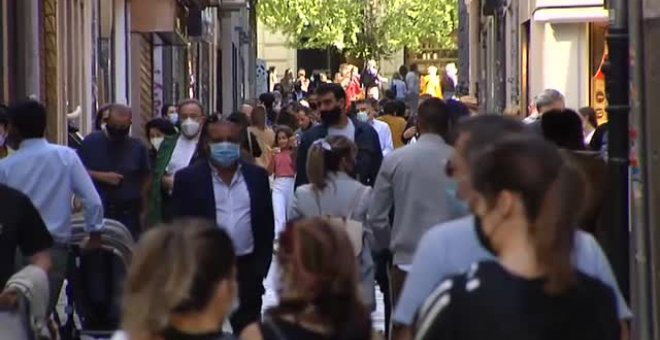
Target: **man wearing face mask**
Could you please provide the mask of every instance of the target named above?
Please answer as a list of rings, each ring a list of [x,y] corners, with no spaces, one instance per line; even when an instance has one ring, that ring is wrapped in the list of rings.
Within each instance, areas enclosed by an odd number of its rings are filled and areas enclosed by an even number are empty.
[[[412,326],[418,311],[424,302],[445,278],[466,271],[472,263],[496,259],[487,235],[482,229],[474,214],[432,227],[421,239],[415,255],[393,317],[396,325],[393,340],[412,339]],[[531,138],[537,138],[529,128],[519,121],[495,115],[485,115],[471,118],[460,123],[457,129],[456,151],[448,164],[446,171],[458,184],[457,196],[469,204],[474,194],[470,178],[471,172],[468,161],[470,156],[480,152],[493,143],[507,137],[527,135]],[[623,324],[622,339],[628,339],[627,328],[624,321],[629,320],[632,315],[619,289],[608,261],[596,240],[590,235],[578,229],[575,233],[573,256],[574,266],[581,271],[603,282],[615,292],[619,318]]]
[[[92,133],[84,139],[78,151],[80,159],[87,169],[102,200],[104,207],[105,217],[119,221],[125,225],[137,240],[144,224],[151,173],[148,151],[142,142],[129,136],[132,120],[130,108],[120,104],[113,104],[108,109],[108,118],[105,130]]]
[[[179,133],[171,136],[166,136],[160,144],[156,158],[153,174],[153,180],[149,197],[149,213],[148,224],[153,225],[171,220],[170,197],[176,172],[194,163],[199,157],[198,145],[203,124],[205,120],[204,110],[200,102],[195,99],[186,99],[177,105],[179,128]]]
[[[296,182],[296,187],[308,183],[306,168],[308,150],[314,141],[333,135],[342,135],[354,142],[358,146],[357,163],[352,174],[361,182],[372,187],[383,159],[383,155],[377,132],[370,125],[355,118],[349,117],[346,108],[346,94],[344,90],[339,84],[329,83],[322,83],[316,90],[316,101],[320,110],[321,124],[311,128],[303,134],[299,145],[296,164],[297,171]]]
[[[205,147],[203,152],[205,159],[178,172],[175,178],[172,200],[174,217],[195,217],[214,221],[218,227],[226,230],[232,240],[237,256],[237,261],[240,306],[230,319],[235,334],[239,334],[248,324],[260,320],[262,300],[262,296],[264,292],[263,281],[268,272],[272,256],[274,233],[274,220],[268,174],[263,168],[240,160],[240,126],[214,115],[209,118],[205,127],[205,139],[199,144]]]
[[[394,150],[392,135],[392,133],[388,124],[382,121],[376,119],[379,109],[379,103],[374,99],[366,99],[356,103],[356,107],[358,111],[356,116],[359,121],[364,122],[370,125],[374,128],[378,135],[383,157],[385,157]]]

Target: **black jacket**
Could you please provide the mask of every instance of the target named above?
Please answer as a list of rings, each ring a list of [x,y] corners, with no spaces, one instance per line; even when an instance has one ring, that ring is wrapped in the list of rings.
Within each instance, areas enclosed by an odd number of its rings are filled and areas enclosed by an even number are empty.
[[[381,148],[377,132],[369,125],[352,118],[350,119],[355,127],[355,136],[354,140],[358,148],[357,161],[355,172],[356,178],[365,185],[373,186],[383,159]],[[297,187],[308,183],[306,168],[308,151],[312,143],[317,140],[326,137],[328,133],[328,128],[323,125],[317,125],[306,131],[302,136],[297,156],[297,172],[295,186]]]
[[[258,272],[263,278],[267,275],[272,256],[274,233],[274,221],[270,186],[267,172],[262,168],[242,161],[240,169],[245,180],[250,195],[252,231],[254,242],[254,255],[258,264]],[[208,162],[200,161],[176,173],[172,195],[172,204],[174,217],[195,217],[210,220],[215,224],[216,218],[216,204],[213,189],[211,167]]]

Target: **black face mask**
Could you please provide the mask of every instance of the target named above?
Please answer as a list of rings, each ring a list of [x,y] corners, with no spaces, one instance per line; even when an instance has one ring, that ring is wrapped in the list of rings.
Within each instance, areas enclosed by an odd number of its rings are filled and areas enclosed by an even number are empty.
[[[107,124],[109,125],[106,125],[106,130],[109,136],[116,139],[121,139],[125,138],[128,134],[130,129],[130,126],[124,127],[118,127],[111,125]]]
[[[328,111],[320,111],[321,119],[322,124],[326,126],[326,127],[331,126],[336,124],[340,121],[341,115],[342,112],[340,106],[339,108],[338,106],[333,109]]]

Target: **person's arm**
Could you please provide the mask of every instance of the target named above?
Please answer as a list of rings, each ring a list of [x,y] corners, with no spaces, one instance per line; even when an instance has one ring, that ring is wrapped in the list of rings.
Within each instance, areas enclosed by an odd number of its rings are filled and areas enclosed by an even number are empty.
[[[120,184],[123,179],[123,175],[115,172],[104,172],[98,171],[88,170],[89,175],[93,180],[115,186],[121,185]]]
[[[306,168],[307,158],[307,154],[309,147],[310,143],[308,134],[306,133],[302,136],[300,145],[297,151],[296,164],[296,173],[295,186],[296,188],[300,186],[308,183]]]
[[[391,228],[389,216],[390,210],[393,205],[393,195],[394,197],[390,165],[391,162],[386,161],[382,166],[374,184],[373,193],[373,198],[371,206],[368,212],[368,226],[372,229],[376,242],[374,251],[377,252],[383,249],[389,248],[389,243]]]
[[[379,173],[383,162],[383,153],[381,148],[380,150],[380,143],[379,138],[377,133],[373,129],[371,136],[372,142],[375,147],[375,150],[377,150],[372,157],[372,163],[369,169],[369,180],[370,186],[374,184]]]
[[[71,178],[72,188],[75,194],[81,201],[84,208],[84,213],[86,225],[86,229],[94,239],[98,238],[95,234],[101,231],[103,227],[103,205],[99,195],[96,190],[90,177],[78,156],[72,157]]]
[[[298,197],[301,191],[300,187],[295,190],[287,216],[288,221],[290,221],[298,219],[304,217],[304,214],[301,209]]]
[[[394,151],[394,147],[393,142],[391,128],[390,130],[389,125],[387,125],[387,128],[383,128],[384,134],[385,136],[383,142],[384,143],[383,148],[383,155],[384,157],[388,155],[392,152]]]
[[[260,187],[262,191],[263,207],[263,211],[259,213],[262,217],[262,224],[259,226],[263,228],[265,246],[263,250],[264,254],[261,258],[263,258],[260,274],[262,279],[266,277],[272,260],[275,223],[274,218],[272,200],[272,194],[270,188],[269,180],[265,171],[261,177],[261,182]]]
[[[24,256],[29,257],[30,263],[43,269],[44,271],[49,272],[52,266],[52,262],[49,249],[52,247],[53,243],[52,237],[38,211],[27,196],[23,196],[21,199],[19,215],[20,217],[18,228],[18,245],[21,252]]]
[[[442,234],[439,229],[433,228],[423,236],[415,253],[411,267],[400,295],[399,299],[395,304],[396,308],[393,314],[393,322],[397,325],[394,330],[397,330],[395,339],[412,339],[412,326],[417,313],[425,301],[442,280],[451,273],[446,269],[447,258],[446,251],[447,247]]]
[[[187,214],[185,207],[188,185],[185,181],[185,179],[179,172],[172,177],[173,185],[171,193],[170,201],[172,210],[172,218],[185,217]]]
[[[143,229],[147,227],[147,217],[149,214],[150,200],[150,195],[152,184],[153,176],[151,170],[151,164],[149,160],[149,156],[148,151],[145,147],[142,147],[141,158],[141,167],[143,176],[142,181],[141,193],[142,203],[142,210],[140,220],[141,218],[140,224]]]

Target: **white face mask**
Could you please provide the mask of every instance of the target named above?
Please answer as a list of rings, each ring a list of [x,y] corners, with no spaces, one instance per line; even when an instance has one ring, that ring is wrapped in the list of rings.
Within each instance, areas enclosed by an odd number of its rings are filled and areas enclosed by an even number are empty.
[[[196,121],[191,118],[186,118],[181,125],[181,130],[184,136],[190,138],[191,138],[195,137],[198,133],[200,129],[200,123]]]
[[[369,116],[367,112],[365,111],[359,111],[357,114],[357,119],[362,122],[367,122],[369,118]]]
[[[174,112],[175,113],[168,113],[168,117],[169,121],[173,124],[176,124],[178,121],[178,113]]]
[[[155,138],[151,138],[150,141],[155,150],[158,151],[161,145],[164,140],[164,137],[153,137]]]

